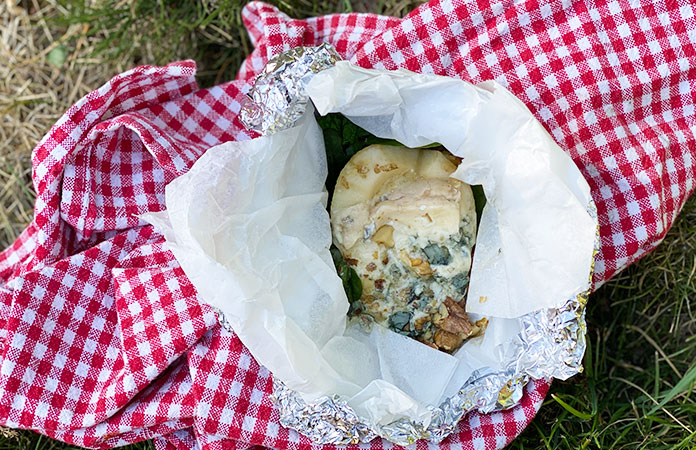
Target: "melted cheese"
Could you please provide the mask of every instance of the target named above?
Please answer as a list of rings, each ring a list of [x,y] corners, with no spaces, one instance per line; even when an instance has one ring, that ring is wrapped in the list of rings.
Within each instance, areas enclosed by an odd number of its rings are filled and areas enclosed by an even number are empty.
[[[476,219],[473,196],[469,186],[449,176],[457,167],[444,152],[375,145],[361,150],[349,162],[339,176],[331,205],[331,213],[334,242],[346,260],[356,270],[363,284],[362,306],[354,310],[357,314],[426,343],[432,344],[440,323],[450,314],[444,304],[447,298],[459,303],[465,298],[474,240]]]

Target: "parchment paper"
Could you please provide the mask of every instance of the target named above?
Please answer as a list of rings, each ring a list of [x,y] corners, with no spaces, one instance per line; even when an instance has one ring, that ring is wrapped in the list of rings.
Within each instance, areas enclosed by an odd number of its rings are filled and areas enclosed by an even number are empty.
[[[476,86],[450,78],[416,74],[404,70],[389,72],[361,69],[340,61],[336,66],[315,76],[307,89],[320,114],[339,111],[373,134],[415,147],[438,142],[464,160],[453,176],[470,184],[482,184],[487,198],[474,253],[468,307],[473,320],[484,316],[491,320],[484,336],[468,341],[455,355],[448,355],[390,331],[376,327],[369,335],[346,325],[347,299],[328,252],[331,239],[324,184],[327,172],[324,145],[311,106],[294,128],[250,141],[228,143],[209,149],[188,173],[166,186],[166,211],[142,216],[164,234],[166,241],[203,300],[220,309],[254,357],[277,377],[308,400],[325,395],[339,394],[370,424],[386,424],[403,417],[428,425],[431,416],[427,406],[435,406],[462,387],[474,370],[484,367],[503,368],[506,344],[520,331],[519,316],[541,308],[557,306],[588,288],[596,226],[586,209],[590,200],[589,188],[579,171],[522,103],[495,82]]]

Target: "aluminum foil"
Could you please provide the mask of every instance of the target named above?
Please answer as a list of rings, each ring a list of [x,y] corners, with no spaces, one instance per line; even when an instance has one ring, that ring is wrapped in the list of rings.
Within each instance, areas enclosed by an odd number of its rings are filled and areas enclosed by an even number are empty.
[[[279,411],[281,424],[307,436],[315,443],[342,445],[368,442],[379,436],[399,445],[409,445],[422,438],[438,444],[454,431],[459,420],[468,413],[474,411],[486,413],[513,407],[521,401],[524,386],[531,379],[566,379],[582,371],[582,362],[586,344],[585,307],[589,291],[568,300],[559,308],[536,311],[520,318],[521,332],[507,345],[505,370],[497,371],[487,368],[474,372],[457,394],[447,399],[437,407],[431,408],[432,418],[429,424],[401,420],[386,425],[371,427],[354,410],[338,397],[324,397],[308,403],[299,394],[274,378],[273,400]],[[323,44],[315,48],[297,48],[273,58],[248,94],[249,100],[243,107],[241,119],[248,128],[264,134],[270,134],[289,127],[304,113],[308,99],[305,92],[305,86],[314,74],[335,64],[341,58],[329,44]],[[595,205],[591,202],[587,207],[593,217],[597,217]],[[230,330],[223,316],[218,312],[221,324]],[[595,240],[595,256],[599,245],[598,230]]]
[[[335,417],[356,417],[352,407],[335,399],[323,398],[316,402],[308,403],[296,392],[286,387],[282,382],[275,380],[273,398],[279,410],[281,424],[308,436],[316,443],[342,445],[361,442],[368,442],[376,436],[382,437],[396,444],[404,446],[409,445],[420,439],[425,439],[438,444],[454,431],[459,420],[468,413],[474,411],[485,413],[512,408],[522,400],[524,387],[530,379],[566,379],[582,371],[582,361],[585,350],[585,308],[587,292],[569,300],[560,309],[547,309],[528,314],[520,318],[523,330],[508,347],[508,365],[504,371],[485,369],[474,372],[456,395],[449,398],[436,408],[431,408],[433,415],[429,425],[403,420],[372,428],[370,433],[366,433],[364,421],[353,422],[337,421]]]
[[[265,135],[272,134],[290,127],[304,114],[308,100],[305,90],[305,86],[314,74],[334,65],[341,57],[332,46],[324,43],[317,47],[298,47],[278,55],[269,60],[263,72],[257,77],[253,86],[242,105],[240,119],[248,129],[253,130]]]
[[[314,442],[321,444],[352,444],[369,442],[378,436],[374,431],[357,416],[351,407],[341,400],[338,396],[326,397],[310,404],[306,403],[298,393],[289,389],[280,381],[275,378],[273,379],[274,393],[271,398],[282,413],[279,421],[285,427],[297,430],[308,437]]]

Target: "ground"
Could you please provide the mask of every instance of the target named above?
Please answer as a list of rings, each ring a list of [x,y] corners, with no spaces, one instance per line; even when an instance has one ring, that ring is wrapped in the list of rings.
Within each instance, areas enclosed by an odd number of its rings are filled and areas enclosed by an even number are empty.
[[[76,0],[7,0],[0,4],[0,194],[0,248],[8,245],[32,218],[33,194],[30,178],[30,151],[66,109],[83,95],[101,85],[113,75],[137,64],[160,64],[177,59],[194,58],[200,66],[199,84],[205,86],[231,79],[250,46],[238,13],[243,2],[232,0],[208,0],[174,2],[163,11],[155,0],[114,0],[87,3],[102,6],[88,7]],[[696,317],[696,198],[692,197],[660,247],[609,282],[590,297],[587,317],[589,342],[584,373],[566,382],[555,382],[538,416],[509,448],[514,449],[696,449]],[[331,12],[369,11],[401,16],[421,3],[413,0],[280,0],[273,2],[294,18]],[[0,449],[65,449],[74,448],[31,432],[0,429]],[[153,449],[151,441],[126,447],[132,449]]]

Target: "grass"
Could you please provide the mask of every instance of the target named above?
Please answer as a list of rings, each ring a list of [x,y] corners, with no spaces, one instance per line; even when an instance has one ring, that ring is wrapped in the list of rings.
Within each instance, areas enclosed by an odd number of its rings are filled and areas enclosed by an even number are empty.
[[[138,64],[161,64],[173,60],[193,57],[200,65],[199,83],[206,86],[232,78],[250,47],[239,14],[243,2],[232,0],[169,1],[165,10],[158,1],[140,0],[97,2],[69,0],[0,2],[0,183],[0,247],[7,246],[32,218],[33,192],[30,180],[30,151],[47,130],[74,101],[109,79],[112,75]],[[696,197],[691,197],[661,247],[613,279],[591,296],[587,314],[589,342],[584,373],[566,382],[555,382],[543,408],[529,427],[511,444],[510,449],[618,449],[696,449],[696,258]],[[278,0],[273,2],[291,16],[298,17],[334,12],[369,11],[401,16],[421,2],[406,0]],[[64,450],[74,448],[31,432],[0,429],[0,449]],[[124,448],[148,450],[155,448],[149,441]]]
[[[240,12],[246,1],[232,0],[168,1],[165,9],[161,1],[145,0],[94,2],[86,2],[79,0],[60,0],[65,14],[56,18],[57,23],[64,25],[90,25],[85,34],[90,37],[99,37],[93,48],[96,56],[109,61],[126,59],[139,64],[163,64],[176,59],[194,58],[200,66],[198,75],[201,86],[208,86],[234,78],[242,60],[253,49],[242,23]],[[403,15],[425,0],[269,0],[268,3],[273,4],[292,17],[303,17],[340,12],[363,12],[368,11],[391,15]]]

